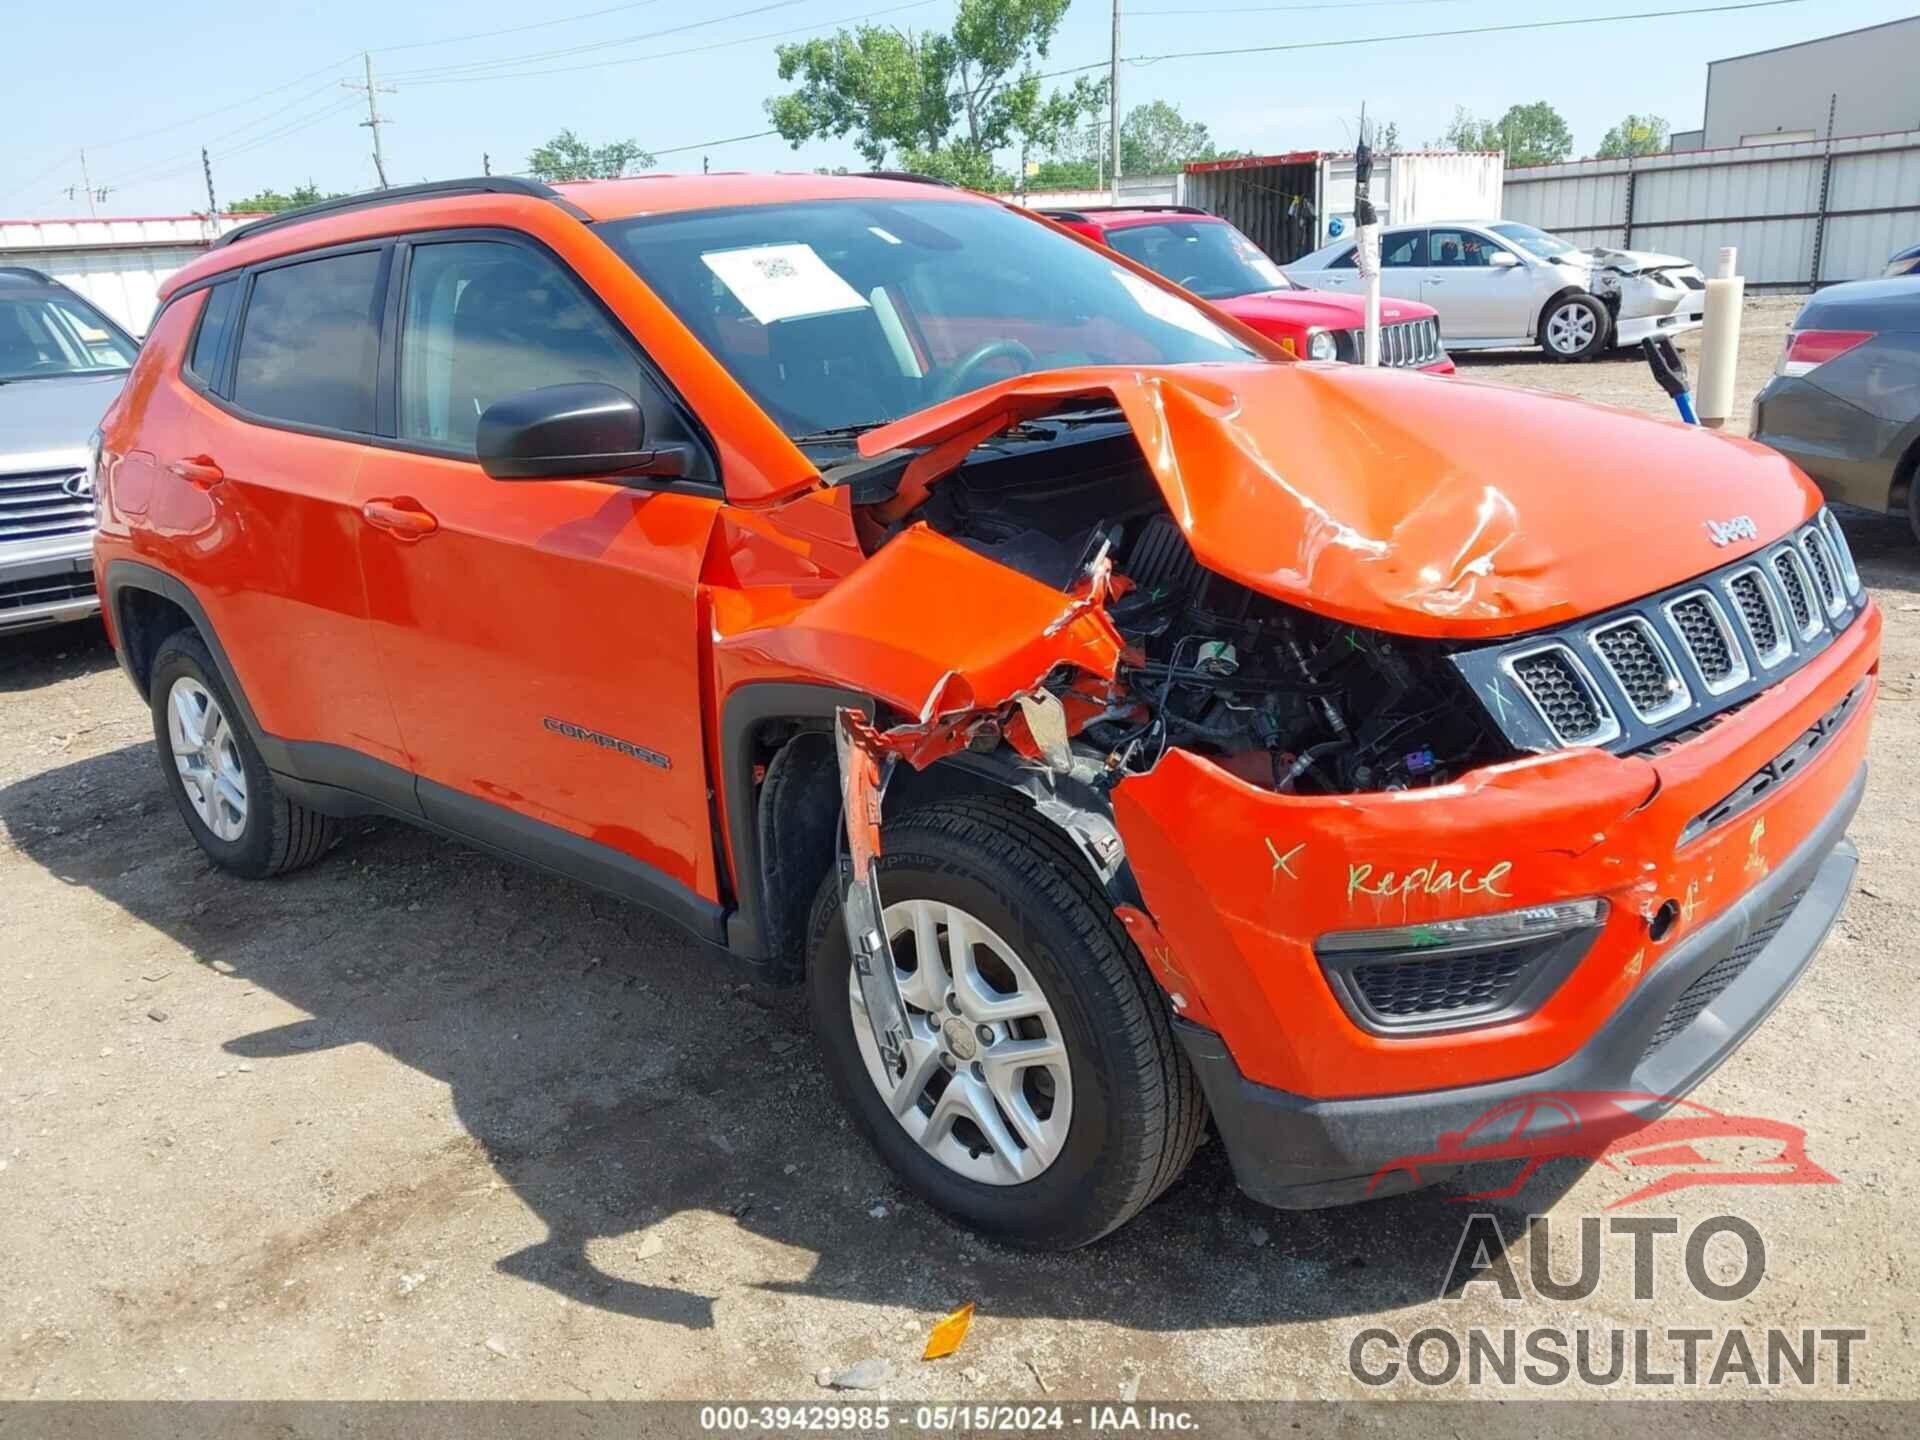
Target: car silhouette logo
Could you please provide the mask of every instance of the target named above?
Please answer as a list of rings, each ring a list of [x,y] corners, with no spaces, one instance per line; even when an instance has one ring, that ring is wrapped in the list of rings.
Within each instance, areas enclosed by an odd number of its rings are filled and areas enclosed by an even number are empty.
[[[1838,1184],[1838,1179],[1807,1156],[1804,1128],[1759,1117],[1728,1115],[1689,1101],[1644,1092],[1538,1092],[1514,1097],[1495,1105],[1460,1130],[1442,1134],[1431,1151],[1400,1156],[1377,1169],[1369,1188],[1370,1195],[1391,1177],[1399,1177],[1392,1190],[1425,1184],[1458,1166],[1518,1161],[1518,1170],[1502,1185],[1452,1197],[1460,1202],[1513,1196],[1550,1159],[1577,1158],[1648,1182],[1605,1207],[1615,1209],[1695,1186],[1739,1184]]]
[[[61,493],[69,498],[80,499],[90,499],[94,491],[90,475],[85,472],[77,472],[64,478],[60,485]]]

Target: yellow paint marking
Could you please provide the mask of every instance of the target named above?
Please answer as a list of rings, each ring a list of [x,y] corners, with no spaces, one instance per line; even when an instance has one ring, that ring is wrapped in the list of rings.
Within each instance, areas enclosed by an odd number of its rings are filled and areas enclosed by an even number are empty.
[[[1635,953],[1625,968],[1625,973],[1629,979],[1637,981],[1643,970],[1645,954],[1645,948],[1641,947]]]
[[[1304,842],[1300,842],[1283,854],[1277,848],[1271,838],[1266,838],[1265,842],[1273,861],[1273,876],[1276,880],[1283,871],[1288,878],[1297,880],[1299,876],[1292,868],[1291,863],[1305,848]]]
[[[1754,822],[1749,835],[1749,854],[1746,861],[1746,869],[1750,871],[1764,871],[1767,867],[1767,863],[1760,851],[1760,843],[1765,833],[1765,818],[1759,818]]]
[[[1436,859],[1400,875],[1390,869],[1376,878],[1371,863],[1349,864],[1347,897],[1350,904],[1357,893],[1383,899],[1414,894],[1434,895],[1455,894],[1461,896],[1486,895],[1504,899],[1512,898],[1511,892],[1500,887],[1514,869],[1512,861],[1498,861],[1478,874],[1471,866],[1456,870],[1443,868]]]

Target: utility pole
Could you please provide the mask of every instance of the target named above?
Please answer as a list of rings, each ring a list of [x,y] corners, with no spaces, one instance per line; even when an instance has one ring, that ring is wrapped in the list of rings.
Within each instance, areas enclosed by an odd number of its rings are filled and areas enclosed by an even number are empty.
[[[208,150],[203,146],[201,150],[208,202],[208,214],[217,234],[218,212]]]
[[[365,52],[363,56],[365,65],[365,83],[361,84],[344,80],[339,83],[344,87],[364,91],[367,98],[369,119],[359,124],[371,130],[374,162],[381,189],[388,188],[381,142],[380,125],[387,122],[377,113],[376,92],[395,93],[394,86],[376,86],[370,52]]]
[[[1111,187],[1111,199],[1114,204],[1120,204],[1121,161],[1122,160],[1120,74],[1122,28],[1122,0],[1113,0],[1110,69]]]
[[[84,150],[79,151],[79,161],[83,176],[83,186],[89,206],[89,216],[97,216],[97,211],[95,207],[95,193],[90,181]],[[103,190],[101,198],[105,198]]]
[[[483,151],[483,175],[490,177],[491,173],[490,164],[490,154]]]

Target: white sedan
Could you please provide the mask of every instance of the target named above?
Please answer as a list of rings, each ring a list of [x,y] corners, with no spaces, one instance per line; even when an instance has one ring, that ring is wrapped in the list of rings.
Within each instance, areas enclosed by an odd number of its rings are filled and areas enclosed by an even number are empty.
[[[1592,359],[1611,345],[1630,345],[1655,335],[1680,333],[1700,326],[1705,304],[1705,282],[1698,265],[1679,257],[1636,251],[1577,248],[1552,234],[1521,223],[1499,220],[1394,226],[1382,230],[1382,296],[1422,302],[1438,311],[1450,351],[1538,345],[1558,361]],[[1351,234],[1284,267],[1288,276],[1309,287],[1356,293],[1363,287],[1354,259],[1355,239]]]

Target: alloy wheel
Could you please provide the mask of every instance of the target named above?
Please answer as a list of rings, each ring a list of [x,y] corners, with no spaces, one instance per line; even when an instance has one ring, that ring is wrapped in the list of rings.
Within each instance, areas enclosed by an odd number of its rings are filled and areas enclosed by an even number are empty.
[[[238,841],[247,826],[248,792],[245,770],[232,728],[219,703],[199,681],[183,676],[174,681],[167,700],[167,728],[173,756],[187,798],[199,819],[216,838],[229,842]]]
[[[1063,1032],[1042,987],[1014,950],[984,922],[959,906],[931,900],[908,900],[886,905],[883,916],[909,1021],[906,1073],[897,1079],[888,1074],[875,1044],[855,973],[849,969],[849,998],[854,1034],[870,1078],[896,1120],[930,1156],[965,1178],[993,1185],[1024,1184],[1046,1171],[1063,1149],[1073,1114],[1071,1075]]]
[[[1597,333],[1597,321],[1591,309],[1583,304],[1567,303],[1555,310],[1547,322],[1547,341],[1557,353],[1568,355],[1579,354],[1593,343]]]

